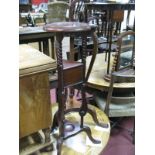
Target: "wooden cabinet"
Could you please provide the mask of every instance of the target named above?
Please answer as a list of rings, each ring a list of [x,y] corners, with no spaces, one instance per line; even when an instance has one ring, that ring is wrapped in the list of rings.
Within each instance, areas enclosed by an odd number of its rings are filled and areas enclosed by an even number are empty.
[[[49,78],[48,71],[51,70],[56,69],[56,61],[47,56],[39,51],[25,44],[21,45],[20,44],[19,57],[20,55],[19,70],[19,122],[19,137],[21,138],[29,135],[38,131],[42,129],[47,129],[51,127],[52,121],[51,105],[50,100],[50,93]]]

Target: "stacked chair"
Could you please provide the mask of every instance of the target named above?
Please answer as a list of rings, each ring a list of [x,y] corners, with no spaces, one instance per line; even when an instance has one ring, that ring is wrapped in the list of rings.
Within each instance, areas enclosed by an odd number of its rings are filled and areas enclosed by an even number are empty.
[[[103,77],[96,77],[97,81],[96,80],[96,86],[94,86],[95,84],[91,85],[91,81],[89,81],[89,77],[91,80],[92,74],[91,72],[89,76],[87,83],[87,90],[91,93],[93,94],[96,105],[106,113],[110,118],[113,117],[119,117],[119,118],[131,116],[135,116],[135,91],[134,87],[135,77],[135,47],[134,43],[135,33],[132,31],[128,31],[121,33],[118,37],[117,46],[118,46],[117,50],[113,55],[113,61],[111,67],[109,86],[107,86],[107,89],[102,89],[98,86],[98,82],[100,78],[105,78]],[[93,65],[98,62],[96,59]],[[119,122],[115,123],[115,124],[119,126]],[[93,68],[92,72],[95,72],[95,69]],[[99,54],[101,59],[101,56],[104,54]],[[122,86],[126,83],[126,87]],[[94,74],[95,76],[100,75],[98,74]],[[96,68],[97,71],[100,68]],[[101,70],[98,72],[102,72],[102,68]],[[130,85],[131,83],[131,87],[127,87]],[[118,85],[122,85],[119,88]],[[133,132],[131,133],[134,133],[134,129]],[[134,137],[133,140],[134,142]]]

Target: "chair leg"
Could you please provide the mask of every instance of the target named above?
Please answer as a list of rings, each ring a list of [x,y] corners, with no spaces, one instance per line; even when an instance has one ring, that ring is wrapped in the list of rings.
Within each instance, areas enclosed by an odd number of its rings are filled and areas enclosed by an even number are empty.
[[[73,99],[75,91],[76,90],[72,87],[68,88],[70,89],[69,95],[70,99],[70,104],[73,105]]]
[[[45,136],[45,142],[50,142],[51,138],[50,140],[50,132],[51,132],[50,128],[47,128],[42,130]]]
[[[42,51],[41,42],[41,41],[38,42],[39,46],[39,51]]]
[[[95,144],[100,144],[102,142],[99,140],[97,140],[92,137],[92,134],[90,128],[86,127],[85,128],[84,126],[83,131],[86,132],[90,140]]]
[[[58,128],[58,118],[57,120],[58,116],[58,112],[57,110],[54,116],[52,126],[51,131],[52,133],[57,126]]]

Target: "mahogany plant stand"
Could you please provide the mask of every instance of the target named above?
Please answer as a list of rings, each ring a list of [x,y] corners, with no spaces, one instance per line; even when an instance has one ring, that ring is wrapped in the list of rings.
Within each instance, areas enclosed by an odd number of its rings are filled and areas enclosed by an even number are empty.
[[[86,38],[91,32],[91,28],[88,24],[84,23],[74,22],[56,22],[58,23],[53,23],[45,25],[44,28],[45,31],[55,33],[56,39],[56,49],[57,59],[58,81],[58,110],[53,121],[57,120],[59,131],[59,135],[57,141],[57,149],[58,153],[56,154],[61,154],[61,148],[63,141],[83,131],[86,132],[86,133],[91,141],[96,144],[100,143],[100,141],[93,138],[91,132],[90,128],[86,126],[84,126],[84,117],[88,111],[91,115],[96,124],[101,126],[98,121],[96,114],[92,109],[89,109],[87,103],[85,93],[85,84],[86,82],[85,77],[86,55]],[[73,37],[74,36],[81,36],[82,38],[82,62],[77,62],[70,60],[63,60],[62,55],[62,40],[65,35]],[[77,108],[66,109],[65,102],[66,102],[65,89],[65,88],[76,85],[81,83],[82,102],[81,107]],[[79,112],[79,114],[81,118],[80,124],[73,124],[73,132],[70,131],[70,132],[66,130],[67,128],[68,121],[65,120],[65,114],[69,113],[70,112]],[[108,127],[106,123],[105,125],[107,127]]]

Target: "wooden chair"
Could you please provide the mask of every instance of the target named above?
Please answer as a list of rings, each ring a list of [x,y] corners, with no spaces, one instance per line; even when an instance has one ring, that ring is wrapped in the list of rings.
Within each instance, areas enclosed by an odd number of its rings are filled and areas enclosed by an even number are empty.
[[[134,102],[135,100],[134,92],[134,88],[114,88],[114,84],[127,83],[134,83],[135,81],[135,62],[134,64],[135,58],[135,32],[131,31],[127,31],[122,33],[118,36],[117,45],[117,52],[115,52],[112,65],[111,74],[109,78],[105,78],[110,82],[108,90],[108,94],[107,97],[105,92],[105,96],[100,92],[96,94],[95,92],[95,99],[98,106],[103,110],[104,110],[109,117],[115,117],[130,116],[134,116],[135,114]],[[113,93],[116,93],[116,96],[113,96]]]
[[[111,79],[110,83],[107,97],[104,97],[103,93],[98,93],[95,95],[95,99],[97,104],[100,108],[101,109],[110,117],[115,117],[130,116],[134,116],[135,114],[135,99],[134,90],[132,89],[129,91],[123,91],[126,93],[121,92],[114,92],[114,83],[118,83],[133,82],[135,81],[135,76],[136,75],[132,74],[127,75],[126,72],[127,71],[121,70],[120,71],[114,72],[111,75]],[[115,93],[115,95],[113,94]]]
[[[134,67],[135,55],[135,32],[131,31],[127,31],[122,33],[121,33],[118,38],[117,43],[117,51],[114,55],[114,60],[113,64],[112,71],[118,71],[120,69],[129,68],[127,67],[132,67],[132,68]]]
[[[70,6],[69,16],[69,20],[74,21],[85,22],[89,23],[90,22],[92,21],[92,24],[90,23],[90,25],[95,25],[97,26],[93,21],[95,20],[99,20],[99,17],[96,16],[91,14],[92,13],[86,13],[85,1],[81,0],[70,0],[69,4]]]
[[[75,21],[84,22],[86,21],[85,12],[85,5],[84,1],[80,0],[70,0],[69,16],[69,20],[71,21]],[[97,52],[98,54],[98,48],[97,44],[98,44],[96,32],[96,26],[94,25],[90,25],[92,30],[92,33],[87,36],[87,43],[86,56],[91,55],[89,54],[93,55],[93,58],[91,60],[91,64],[86,75],[86,81],[90,73],[92,68],[92,63],[93,65],[96,55]],[[78,61],[77,60],[81,59],[82,51],[82,42],[81,37],[77,37],[77,38],[70,37],[70,47],[71,51],[67,53],[68,60],[69,59],[74,60]],[[71,101],[74,95],[74,90],[72,87],[70,90],[70,95]],[[89,18],[88,19],[88,23],[91,20],[95,20],[93,19],[95,18],[91,17]],[[78,93],[76,94],[79,94],[79,90]],[[88,47],[92,46],[91,47],[91,48]],[[73,40],[75,39],[76,41]]]
[[[61,1],[57,1],[55,2],[49,2],[48,5],[48,12],[46,16],[46,23],[51,23],[55,22],[66,21],[66,18],[67,10],[69,10],[69,4],[66,2]]]
[[[119,69],[128,68],[134,68],[135,52],[134,41],[135,33],[132,31],[126,31],[128,32],[124,32],[119,35],[117,43],[116,42],[117,48],[117,52],[113,53],[111,53],[110,66],[110,73],[114,71],[118,71]],[[92,71],[87,76],[87,83],[89,87],[91,87],[95,88],[99,90],[108,90],[104,88],[107,87],[108,83],[108,82],[110,79],[110,74],[107,75],[107,67],[106,54],[104,53],[98,53],[96,52],[95,60],[93,62],[92,67],[91,65]],[[91,56],[89,56],[86,61],[88,61],[85,63],[89,65],[91,58]],[[102,88],[103,86],[103,89]]]
[[[115,117],[134,116],[135,114],[135,110],[134,103],[135,99],[134,92],[134,87],[129,87],[129,85],[135,82],[134,57],[135,53],[134,46],[134,37],[135,33],[132,31],[128,31],[120,34],[120,35],[117,42],[118,47],[117,51],[114,55],[114,57],[112,65],[112,70],[109,79],[109,86],[106,87],[106,89],[99,87],[99,86],[103,80],[98,80],[103,77],[96,78],[96,87],[94,86],[95,82],[91,85],[88,77],[87,86],[87,90],[91,89],[91,91],[90,91],[94,96],[94,100],[95,100],[98,107],[104,111],[110,117]],[[96,72],[93,70],[94,73],[89,75],[90,79],[92,75],[99,75],[101,74],[94,74]],[[102,73],[102,70],[98,71]]]
[[[115,71],[123,70],[126,71],[126,74],[130,74],[129,75],[134,73],[134,57],[135,53],[134,48],[134,33],[133,31],[130,31],[121,33],[118,38],[117,45],[118,45],[117,52],[111,54],[110,69],[110,73]],[[109,89],[109,83],[111,76],[109,73],[108,77],[106,73],[107,66],[107,62],[103,59],[105,59],[106,55],[105,53],[98,53],[97,55],[96,53],[95,59],[90,66],[91,66],[91,70],[87,75],[87,91],[92,94],[97,91],[107,92]],[[130,84],[117,84],[113,86],[117,89],[121,88],[122,89],[134,89],[134,82]],[[89,56],[88,58],[87,56],[86,64],[89,66],[91,58],[91,56]]]
[[[135,93],[133,89],[126,91],[118,93],[118,91],[114,91],[114,83],[117,83],[122,82],[120,83],[129,82],[134,82],[135,80],[135,75],[131,74],[126,75],[126,70],[124,73],[124,70],[119,70],[121,71],[113,72],[111,75],[111,79],[109,88],[108,93],[108,95],[106,96],[101,92],[96,93],[94,98],[98,107],[106,113],[108,117],[119,117],[119,120],[115,122],[111,122],[111,125],[112,127],[117,126],[126,130],[130,132],[133,137],[133,139],[132,141],[134,145],[135,129],[135,121],[134,124],[133,130],[125,128],[119,125],[120,118],[124,117],[135,116]]]
[[[84,10],[85,8],[84,1],[78,0],[70,0],[69,3],[70,7],[69,12],[69,20],[72,21],[77,21],[81,22],[84,21]]]
[[[90,24],[89,22],[95,20],[96,18],[97,17],[93,16],[86,17],[85,8],[86,10],[85,6],[85,2],[82,0],[70,0],[69,16],[69,20],[72,21],[86,22],[86,18],[88,19],[87,22],[91,27],[92,31],[95,32],[97,27],[98,26],[94,24]],[[71,41],[72,49],[74,49],[74,47],[77,47],[75,53],[78,59],[80,59],[81,58],[80,53],[82,44],[81,43],[81,38],[79,37],[80,38],[76,38],[76,42],[73,42]],[[89,35],[88,37],[87,35],[87,54],[92,54],[93,50],[92,51],[93,45],[93,40],[94,40],[92,36],[93,35]],[[71,38],[72,41],[73,39]],[[73,56],[72,57],[73,59]]]

